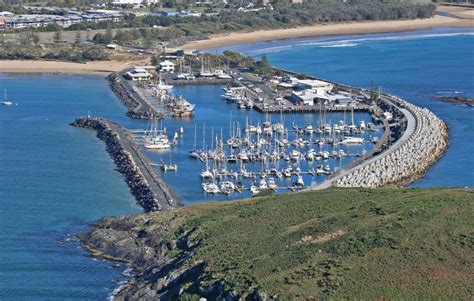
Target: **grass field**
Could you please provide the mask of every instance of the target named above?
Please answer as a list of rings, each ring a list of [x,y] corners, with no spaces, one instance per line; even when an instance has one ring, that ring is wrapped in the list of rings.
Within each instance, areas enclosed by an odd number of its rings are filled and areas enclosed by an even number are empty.
[[[167,226],[164,241],[182,238],[184,233],[189,233],[187,239],[198,246],[191,249],[174,249],[171,256],[191,255],[184,264],[193,265],[198,262],[205,262],[204,272],[199,276],[200,284],[210,284],[223,279],[227,289],[233,290],[241,296],[246,296],[257,288],[269,296],[278,296],[278,300],[339,299],[379,300],[383,299],[418,300],[472,300],[474,295],[473,279],[474,241],[474,194],[465,192],[461,189],[440,189],[336,189],[313,192],[262,197],[244,201],[215,203],[181,208],[173,212],[157,213],[126,218],[129,232],[138,232],[144,229],[148,232],[161,231]],[[182,295],[182,300],[193,300],[198,297],[192,294],[196,286],[190,283],[187,292]]]

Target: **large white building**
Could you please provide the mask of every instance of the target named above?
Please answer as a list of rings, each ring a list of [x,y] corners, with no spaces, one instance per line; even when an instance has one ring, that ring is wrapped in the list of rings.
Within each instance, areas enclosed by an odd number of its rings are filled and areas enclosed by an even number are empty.
[[[167,59],[159,64],[160,68],[160,71],[165,72],[174,72],[175,68],[175,64]]]

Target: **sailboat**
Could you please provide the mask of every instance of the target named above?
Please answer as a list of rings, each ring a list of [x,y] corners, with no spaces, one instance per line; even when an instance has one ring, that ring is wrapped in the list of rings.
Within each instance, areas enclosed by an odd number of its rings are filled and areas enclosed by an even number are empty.
[[[170,171],[174,171],[176,172],[178,168],[177,165],[178,164],[172,164],[171,159],[171,152],[170,155],[170,162],[171,163],[167,164],[162,161],[161,165],[161,169],[165,172]]]
[[[7,89],[5,89],[4,94],[4,102],[3,100],[2,105],[6,106],[10,106],[14,105],[14,103],[10,101],[7,100]]]
[[[171,148],[171,145],[167,136],[164,130],[158,130],[157,127],[157,122],[155,119],[151,119],[150,122],[150,130],[144,138],[144,144],[145,148],[150,149],[167,149]]]

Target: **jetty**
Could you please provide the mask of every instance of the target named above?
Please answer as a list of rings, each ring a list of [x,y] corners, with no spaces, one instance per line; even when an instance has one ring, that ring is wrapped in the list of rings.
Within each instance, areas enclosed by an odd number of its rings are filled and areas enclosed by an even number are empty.
[[[127,116],[134,118],[141,119],[162,118],[163,114],[157,110],[157,108],[152,104],[142,95],[134,90],[132,84],[126,81],[121,78],[120,74],[116,73],[113,73],[106,77],[109,84],[109,86],[114,93],[128,109]]]
[[[117,170],[124,175],[127,183],[132,194],[136,199],[137,203],[143,208],[145,212],[150,212],[160,210],[169,210],[180,206],[179,198],[175,195],[171,189],[161,177],[152,165],[152,163],[142,152],[139,144],[134,138],[132,134],[118,124],[101,118],[83,117],[75,120],[71,125],[78,127],[93,129],[97,131],[97,137],[105,142],[107,151],[117,165]]]

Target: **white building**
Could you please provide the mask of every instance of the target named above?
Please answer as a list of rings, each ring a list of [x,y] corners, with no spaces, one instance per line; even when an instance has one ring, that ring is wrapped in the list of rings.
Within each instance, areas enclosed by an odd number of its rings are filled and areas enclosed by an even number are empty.
[[[133,81],[145,81],[150,79],[151,78],[151,74],[147,72],[147,70],[139,68],[136,68],[133,70],[125,73],[125,77]]]
[[[331,92],[334,87],[334,85],[328,82],[312,79],[308,79],[304,80],[298,80],[295,85],[294,87],[296,90],[317,89],[321,89],[325,91],[326,92]]]
[[[174,72],[175,68],[175,64],[173,62],[166,60],[159,64],[160,68],[160,71],[165,72]]]

